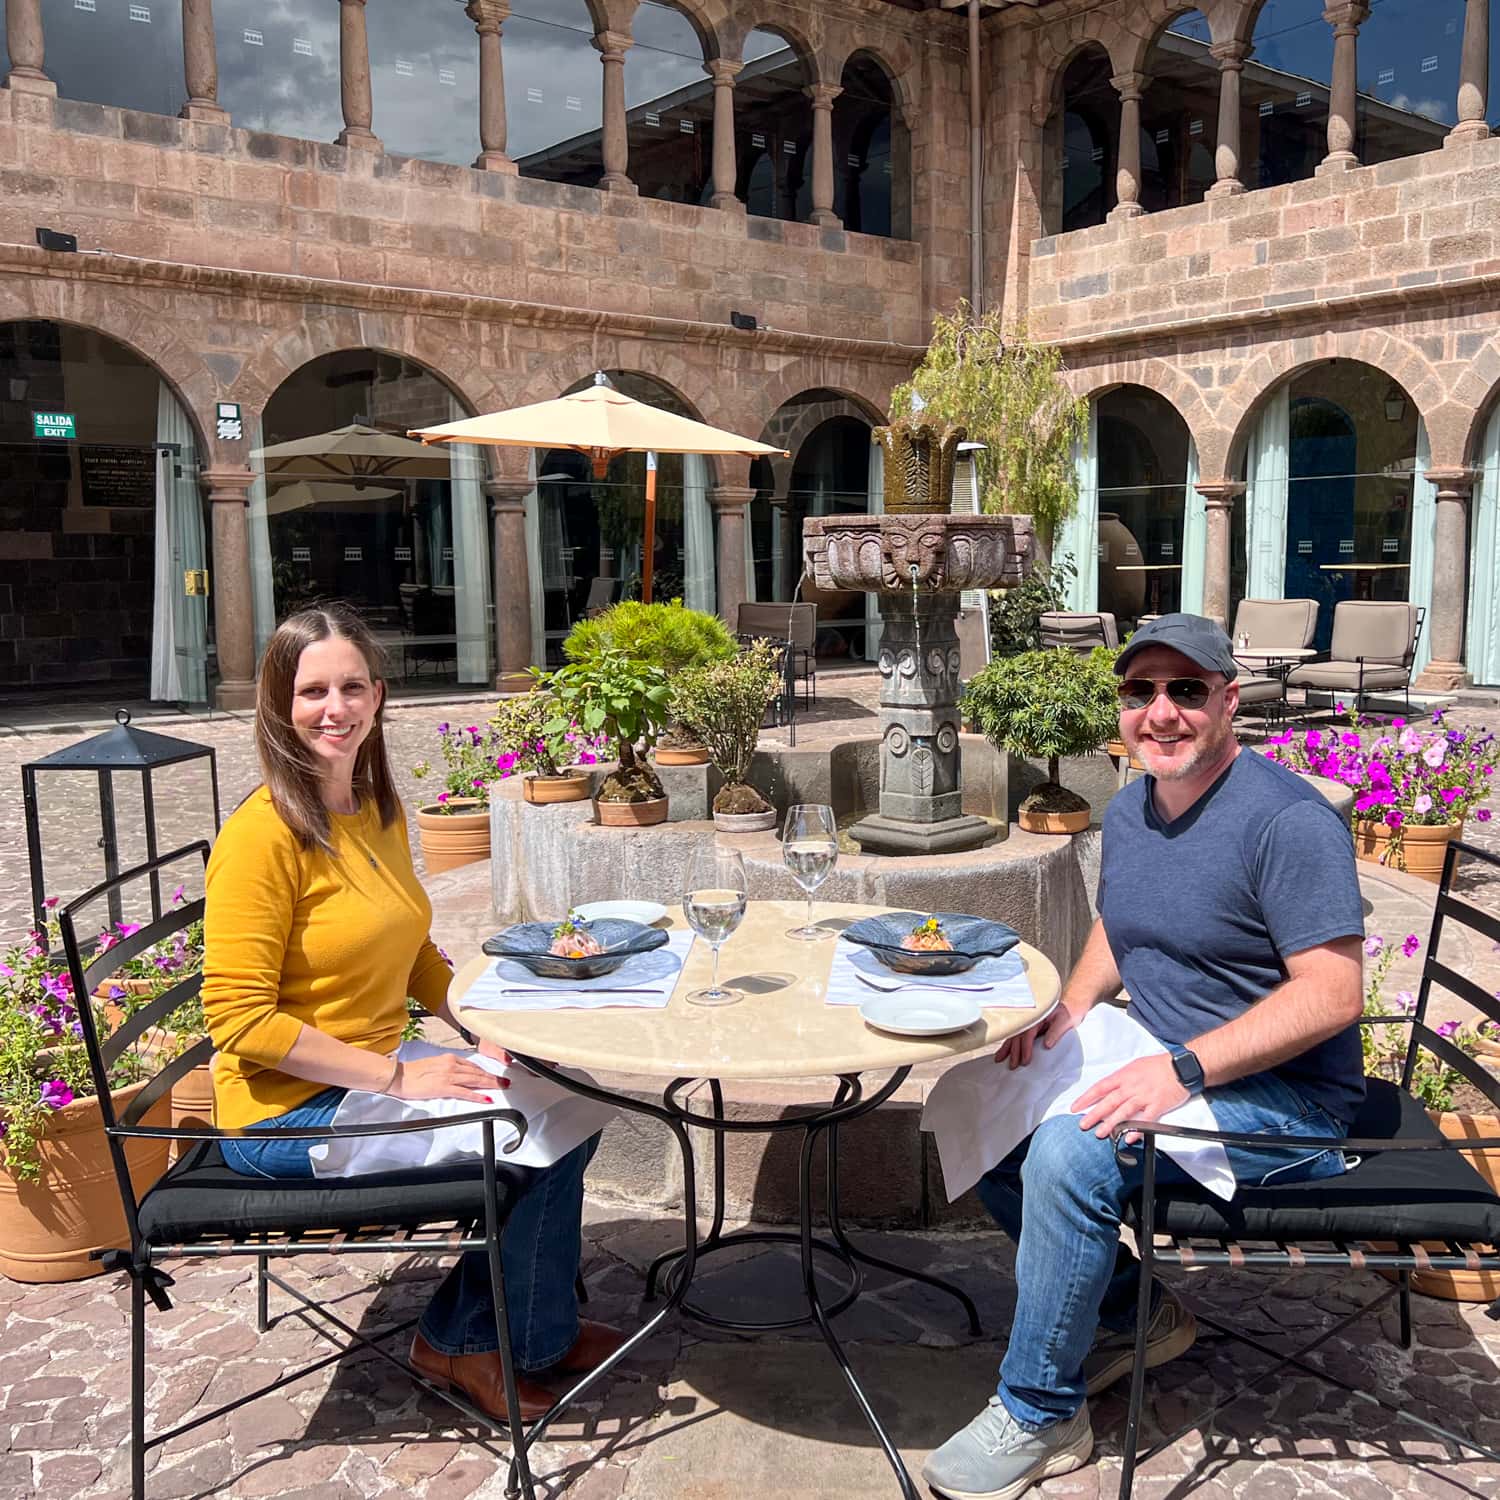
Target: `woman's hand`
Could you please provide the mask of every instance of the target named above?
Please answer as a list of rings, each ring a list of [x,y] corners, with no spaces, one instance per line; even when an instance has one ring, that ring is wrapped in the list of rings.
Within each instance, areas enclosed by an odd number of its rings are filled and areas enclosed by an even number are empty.
[[[398,1063],[393,1081],[385,1092],[394,1097],[409,1100],[442,1099],[460,1099],[487,1104],[495,1102],[495,1092],[509,1088],[511,1082],[458,1055],[444,1055]]]

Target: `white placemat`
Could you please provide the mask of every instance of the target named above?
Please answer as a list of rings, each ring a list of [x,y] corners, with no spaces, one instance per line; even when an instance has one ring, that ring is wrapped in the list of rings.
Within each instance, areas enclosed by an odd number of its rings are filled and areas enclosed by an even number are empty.
[[[880,991],[857,978],[857,970],[870,975],[888,989],[894,982],[921,985],[909,993],[918,994],[927,987],[952,989],[962,993],[971,993],[981,1007],[1033,1008],[1036,1002],[1019,953],[1014,949],[1002,956],[981,958],[973,968],[954,976],[912,976],[896,974],[867,949],[839,937],[831,963],[826,1002],[835,1005],[857,1005]],[[976,990],[980,984],[988,988]]]
[[[695,935],[690,932],[672,932],[665,946],[630,958],[612,973],[587,980],[550,979],[539,977],[513,959],[494,959],[460,1000],[460,1006],[497,1011],[526,1011],[617,1007],[664,1008],[669,1000]]]

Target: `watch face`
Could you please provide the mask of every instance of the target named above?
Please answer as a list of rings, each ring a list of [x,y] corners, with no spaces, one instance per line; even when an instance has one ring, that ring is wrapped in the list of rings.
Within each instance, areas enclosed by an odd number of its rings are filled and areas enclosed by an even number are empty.
[[[1200,1063],[1190,1051],[1182,1051],[1173,1056],[1173,1066],[1177,1077],[1184,1087],[1193,1092],[1200,1090],[1203,1085],[1203,1072]]]

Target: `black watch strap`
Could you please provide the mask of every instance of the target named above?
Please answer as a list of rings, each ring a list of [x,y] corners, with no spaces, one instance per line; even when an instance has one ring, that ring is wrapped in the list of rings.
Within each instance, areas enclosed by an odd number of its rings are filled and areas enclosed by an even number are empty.
[[[1201,1094],[1205,1085],[1205,1078],[1202,1066],[1197,1057],[1191,1050],[1185,1047],[1175,1047],[1171,1053],[1174,1072],[1180,1083],[1194,1096]]]

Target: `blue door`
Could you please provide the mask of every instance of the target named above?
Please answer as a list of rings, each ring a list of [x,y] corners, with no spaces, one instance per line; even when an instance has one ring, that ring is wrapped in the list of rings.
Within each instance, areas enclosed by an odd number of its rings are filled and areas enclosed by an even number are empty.
[[[1354,424],[1342,407],[1318,397],[1293,399],[1290,408],[1289,470],[1284,597],[1317,599],[1320,611],[1313,646],[1324,652],[1330,645],[1334,605],[1351,595],[1352,574],[1330,569],[1353,560],[1355,483],[1357,452]]]

